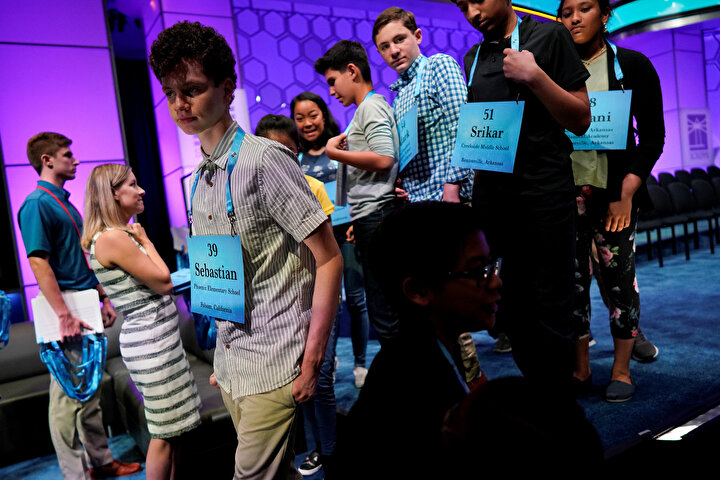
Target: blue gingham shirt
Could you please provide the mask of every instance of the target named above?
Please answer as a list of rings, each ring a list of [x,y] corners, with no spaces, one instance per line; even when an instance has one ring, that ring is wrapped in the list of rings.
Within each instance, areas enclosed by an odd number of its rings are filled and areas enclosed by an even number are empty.
[[[467,99],[467,88],[460,67],[452,57],[444,54],[437,54],[428,58],[423,75],[420,93],[418,100],[418,154],[405,168],[400,174],[403,189],[408,193],[410,201],[433,200],[442,200],[444,183],[452,183],[467,180],[462,186],[460,193],[461,199],[467,200],[471,198],[472,188],[472,170],[454,167],[450,164],[455,142],[460,109]],[[422,58],[426,58],[421,54],[413,63],[389,88],[394,91],[399,92],[393,103],[394,116],[398,122],[408,111],[416,101],[414,96],[415,84],[419,80],[416,74]]]

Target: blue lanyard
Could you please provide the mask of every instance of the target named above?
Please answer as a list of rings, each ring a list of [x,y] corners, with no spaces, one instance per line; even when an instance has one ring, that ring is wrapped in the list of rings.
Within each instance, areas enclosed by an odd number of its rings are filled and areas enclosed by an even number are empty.
[[[226,206],[227,215],[231,222],[231,227],[234,231],[234,209],[232,201],[230,181],[232,172],[237,162],[240,149],[244,139],[245,133],[242,128],[238,127],[229,154],[227,164]],[[188,213],[192,223],[192,205],[199,177],[202,169],[200,169],[194,179],[191,191],[190,205],[191,211]]]
[[[620,66],[617,54],[617,47],[611,42],[607,41],[607,45],[608,44],[612,50],[614,54],[614,68],[616,79],[620,83],[622,88],[622,80],[624,76],[623,72]],[[623,89],[624,91],[624,86]]]
[[[460,373],[451,355],[447,349],[441,341],[437,339],[438,346],[439,346],[443,354],[453,369],[458,379],[466,394],[470,393],[469,388],[463,377]]]
[[[515,27],[511,35],[511,48],[515,50],[520,51],[519,40],[519,26],[522,20],[519,16],[516,16],[517,22]],[[468,88],[471,87],[474,75],[478,60],[480,49],[479,45],[471,69],[468,81]]]
[[[422,79],[424,71],[427,61],[427,57],[423,57],[419,60],[419,64],[416,73],[416,78],[417,78],[414,89],[414,99],[416,99],[420,96],[422,83]]]
[[[90,334],[82,337],[82,359],[80,364],[76,365],[67,359],[58,342],[52,342],[41,345],[40,357],[66,395],[83,403],[93,397],[99,386],[105,366],[107,342],[107,338],[101,335]]]
[[[345,135],[348,135],[349,132],[353,123],[357,109],[353,117],[353,118],[344,131]],[[366,100],[370,97],[376,93],[374,89],[369,92],[366,95],[358,107]]]

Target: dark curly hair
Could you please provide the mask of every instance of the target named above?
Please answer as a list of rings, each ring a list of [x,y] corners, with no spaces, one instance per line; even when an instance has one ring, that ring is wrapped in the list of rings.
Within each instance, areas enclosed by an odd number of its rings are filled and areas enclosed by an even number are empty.
[[[225,39],[211,27],[202,25],[198,22],[183,21],[163,30],[152,44],[149,61],[155,75],[160,81],[165,77],[174,72],[185,73],[187,67],[184,61],[196,61],[202,66],[204,74],[215,82],[216,87],[227,78],[232,79],[234,89],[237,82],[237,75],[235,69],[236,62],[231,49]]]
[[[310,101],[316,104],[323,116],[324,122],[324,129],[322,133],[315,142],[316,145],[325,145],[330,138],[336,136],[340,133],[340,129],[335,119],[329,110],[325,101],[318,95],[312,92],[306,91],[297,95],[292,99],[290,107],[291,111],[291,116],[294,122],[295,108],[297,103],[301,101]],[[299,152],[306,152],[311,149],[314,145],[309,145],[307,141],[302,138],[302,135],[299,135]]]

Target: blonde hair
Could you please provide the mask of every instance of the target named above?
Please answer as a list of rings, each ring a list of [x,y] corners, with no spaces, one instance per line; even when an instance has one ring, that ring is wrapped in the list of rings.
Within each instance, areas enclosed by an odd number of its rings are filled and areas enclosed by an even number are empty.
[[[94,235],[110,227],[119,229],[133,234],[121,216],[119,206],[114,197],[114,191],[118,189],[129,176],[131,168],[124,165],[114,164],[105,164],[95,167],[91,172],[87,181],[84,206],[84,228],[81,243],[83,248],[89,249]]]

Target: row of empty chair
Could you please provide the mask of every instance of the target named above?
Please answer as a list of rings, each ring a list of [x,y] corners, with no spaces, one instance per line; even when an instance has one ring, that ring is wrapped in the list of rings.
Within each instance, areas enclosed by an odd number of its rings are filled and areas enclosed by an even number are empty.
[[[669,228],[672,242],[672,252],[677,254],[677,240],[675,232],[675,225],[682,225],[686,260],[690,259],[689,239],[692,234],[695,249],[699,248],[700,239],[699,222],[707,222],[707,233],[710,245],[710,251],[714,254],[716,240],[720,244],[720,226],[718,222],[720,215],[720,168],[712,164],[705,169],[677,170],[674,175],[666,172],[660,173],[656,179],[651,174],[647,180],[648,190],[654,207],[652,211],[641,214],[638,224],[638,232],[645,232],[648,245],[648,258],[652,260],[653,250],[656,246],[659,265],[663,267],[663,247],[662,228]],[[656,232],[657,241],[653,242],[651,232]],[[691,223],[693,227],[692,233],[688,230]]]

